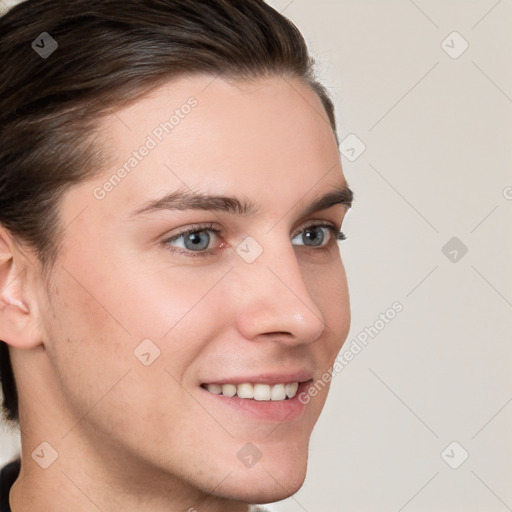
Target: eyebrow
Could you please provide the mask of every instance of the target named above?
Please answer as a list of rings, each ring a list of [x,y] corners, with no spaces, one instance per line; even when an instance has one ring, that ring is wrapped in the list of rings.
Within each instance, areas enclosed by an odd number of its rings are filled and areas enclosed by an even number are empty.
[[[245,197],[238,198],[233,196],[215,195],[184,190],[178,190],[157,199],[149,201],[130,213],[129,217],[166,210],[199,210],[225,212],[245,216],[251,216],[256,215],[260,212],[260,208],[257,204]],[[353,191],[347,186],[339,186],[318,197],[301,212],[306,216],[314,212],[326,209],[336,204],[340,204],[348,208],[352,207]]]

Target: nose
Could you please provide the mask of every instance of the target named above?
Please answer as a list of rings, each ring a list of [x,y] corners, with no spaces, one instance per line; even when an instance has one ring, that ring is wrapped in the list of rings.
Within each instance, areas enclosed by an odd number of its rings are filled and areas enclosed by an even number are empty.
[[[237,285],[238,306],[236,320],[237,328],[246,339],[253,340],[270,339],[278,343],[289,345],[306,344],[315,341],[322,333],[326,327],[323,315],[310,293],[292,245],[274,242],[266,245],[261,255],[251,264],[241,260],[237,262],[235,278]]]

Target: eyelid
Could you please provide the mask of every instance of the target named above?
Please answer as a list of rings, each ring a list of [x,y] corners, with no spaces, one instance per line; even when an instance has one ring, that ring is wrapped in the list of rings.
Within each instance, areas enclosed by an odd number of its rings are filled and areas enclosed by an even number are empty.
[[[292,239],[299,235],[304,231],[310,228],[325,228],[329,230],[330,240],[326,243],[319,246],[308,246],[305,244],[299,244],[298,247],[308,247],[314,250],[319,251],[323,249],[328,249],[330,245],[334,242],[338,240],[345,240],[346,238],[345,234],[341,232],[337,225],[329,221],[321,221],[317,220],[312,222],[311,224],[301,226],[301,227],[296,234],[292,236]]]
[[[192,251],[190,250],[172,246],[169,243],[193,233],[202,232],[213,232],[218,238],[223,231],[222,229],[214,227],[214,223],[208,223],[204,225],[200,224],[193,224],[173,235],[165,237],[162,243],[166,249],[173,253],[180,254],[186,256],[196,257],[213,255],[219,248],[226,244],[222,241],[217,248],[200,251]]]
[[[166,236],[164,241],[171,241],[191,233],[207,231],[221,232],[223,230],[214,228],[214,223],[208,223],[203,225],[201,224],[193,224],[185,228],[181,231],[174,235]]]
[[[217,236],[225,231],[223,229],[214,227],[215,223],[209,223],[205,224],[193,224],[174,235],[166,237],[162,242],[171,252],[193,257],[213,255],[219,248],[226,245],[223,241],[220,246],[214,249],[208,249],[200,251],[194,251],[170,246],[169,243],[193,233],[202,232],[213,232]],[[311,219],[300,226],[291,237],[292,239],[309,228],[319,228],[323,227],[329,229],[331,238],[327,243],[320,246],[316,246],[298,245],[301,247],[309,247],[314,250],[319,251],[323,249],[327,249],[329,245],[338,240],[343,240],[347,237],[339,231],[341,228],[331,221],[323,219]]]
[[[302,224],[300,225],[296,234],[292,235],[292,239],[293,238],[298,234],[307,229],[310,227],[332,227],[338,231],[340,229],[334,222],[323,219],[312,219],[308,221],[306,221],[306,224]]]

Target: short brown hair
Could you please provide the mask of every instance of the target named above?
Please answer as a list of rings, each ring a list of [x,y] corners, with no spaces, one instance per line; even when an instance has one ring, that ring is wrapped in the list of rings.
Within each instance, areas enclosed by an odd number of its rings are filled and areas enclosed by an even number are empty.
[[[309,54],[305,40],[294,24],[262,0],[26,0],[0,17],[0,198],[0,222],[18,242],[34,251],[46,276],[57,259],[63,229],[59,216],[59,202],[67,188],[99,173],[104,169],[107,156],[96,136],[99,121],[115,109],[129,104],[171,79],[190,73],[208,73],[230,79],[248,80],[271,75],[301,79],[311,87],[321,99],[337,141],[334,107],[327,91],[315,78],[314,60]],[[6,421],[19,422],[18,397],[7,344],[0,340],[0,375],[3,393],[3,414]],[[31,46],[43,36],[43,32],[48,34],[57,42],[58,48],[45,59]]]

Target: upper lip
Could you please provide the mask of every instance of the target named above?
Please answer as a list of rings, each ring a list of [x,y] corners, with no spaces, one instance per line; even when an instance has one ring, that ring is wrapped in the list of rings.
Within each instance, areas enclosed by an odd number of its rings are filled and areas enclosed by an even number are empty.
[[[303,382],[313,379],[313,372],[304,369],[300,370],[276,373],[267,372],[249,376],[223,377],[219,379],[209,380],[203,384],[232,384],[236,385],[244,383],[263,383],[273,385],[283,383]]]

